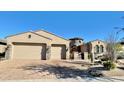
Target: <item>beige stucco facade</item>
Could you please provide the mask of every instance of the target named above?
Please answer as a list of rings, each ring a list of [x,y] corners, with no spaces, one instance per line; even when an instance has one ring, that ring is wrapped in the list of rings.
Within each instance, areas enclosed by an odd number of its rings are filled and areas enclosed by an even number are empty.
[[[55,35],[47,32],[45,31],[39,30],[41,31],[31,32],[27,32],[14,35],[10,36],[7,37],[6,40],[7,38],[7,43],[9,47],[6,53],[6,58],[9,59],[39,59],[43,60],[50,59],[55,59],[59,60],[63,59],[67,59],[69,54],[68,55],[68,51],[67,51],[69,47],[68,48],[69,44],[69,41],[65,39]]]
[[[99,57],[101,57],[106,54],[106,43],[103,41],[99,40],[95,40],[93,41],[92,41],[88,43],[87,44],[87,48],[88,52],[92,55],[92,61],[93,63],[95,59],[99,59]]]
[[[5,58],[8,59],[30,59],[47,60],[55,60],[70,59],[71,57],[71,50],[73,50],[72,45],[71,47],[71,43],[73,40],[68,40],[53,34],[42,30],[37,30],[39,31],[32,31],[21,33],[14,35],[13,35],[6,37],[7,45],[4,46],[4,48],[1,44],[0,48],[0,52],[5,51]],[[78,38],[74,38],[76,39],[76,43],[75,40],[73,45],[75,46],[75,43],[77,46],[73,49],[77,49],[78,50],[74,50],[74,59],[79,59],[88,60],[88,54],[93,54],[95,56],[100,55],[100,56],[106,53],[106,43],[104,41],[98,40],[91,41],[86,44],[83,43],[83,39]],[[6,52],[5,50],[6,48]]]
[[[94,40],[94,41],[92,41],[89,43],[90,44],[90,48],[89,48],[91,53],[92,52],[92,53],[101,54],[101,53],[106,53],[106,43],[104,41],[101,41],[101,40]],[[97,48],[98,48],[98,49]],[[98,50],[98,51],[97,51]]]

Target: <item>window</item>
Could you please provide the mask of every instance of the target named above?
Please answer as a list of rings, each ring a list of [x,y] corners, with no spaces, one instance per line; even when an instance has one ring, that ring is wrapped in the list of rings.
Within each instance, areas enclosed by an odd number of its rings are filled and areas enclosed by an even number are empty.
[[[103,53],[104,52],[104,48],[103,45],[100,45],[100,52]]]
[[[95,47],[95,53],[99,53],[99,46],[97,44]]]
[[[79,43],[81,43],[81,40],[79,40]]]
[[[31,35],[28,35],[29,40],[31,37]]]

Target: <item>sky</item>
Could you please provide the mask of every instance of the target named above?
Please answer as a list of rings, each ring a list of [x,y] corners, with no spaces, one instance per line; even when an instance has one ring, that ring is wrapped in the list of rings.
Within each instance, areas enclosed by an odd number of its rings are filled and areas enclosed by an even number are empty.
[[[30,31],[41,30],[45,30],[49,32],[51,32],[59,36],[63,37],[67,39],[75,37],[79,37],[84,39],[85,42],[98,39],[105,40],[105,39],[108,35],[110,33],[114,31],[118,31],[120,29],[114,29],[114,27],[124,27],[124,19],[121,17],[124,16],[124,12],[120,12],[108,11],[109,12],[102,11],[104,12],[96,11],[69,11],[36,11],[20,11],[22,12],[16,11],[2,11],[0,13],[0,38],[3,38],[9,35]],[[124,32],[120,32],[122,33],[119,33],[119,38],[124,37]]]

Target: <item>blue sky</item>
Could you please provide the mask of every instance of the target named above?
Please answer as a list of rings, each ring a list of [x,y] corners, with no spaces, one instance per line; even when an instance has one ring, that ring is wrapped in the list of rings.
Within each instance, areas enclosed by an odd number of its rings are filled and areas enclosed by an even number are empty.
[[[65,38],[79,37],[84,38],[85,41],[95,40],[96,39],[100,39],[104,40],[110,32],[118,30],[113,28],[115,27],[124,27],[124,19],[120,18],[123,16],[124,16],[124,12],[98,12],[100,11],[95,12],[91,11],[87,12],[81,11],[76,12],[76,11],[71,12],[65,11],[62,12],[54,11],[49,12],[51,11],[44,12],[46,11],[36,12],[16,12],[12,11],[14,12],[0,12],[0,38],[4,38],[6,36],[22,32],[25,32],[31,30],[36,30],[43,29],[56,34]],[[124,37],[124,33],[120,33],[120,37]]]

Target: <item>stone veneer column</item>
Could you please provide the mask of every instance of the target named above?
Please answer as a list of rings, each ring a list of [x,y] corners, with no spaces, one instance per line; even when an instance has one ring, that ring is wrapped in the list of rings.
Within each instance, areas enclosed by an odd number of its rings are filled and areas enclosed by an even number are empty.
[[[93,64],[95,60],[95,56],[93,52],[91,54],[91,61]]]
[[[46,60],[50,60],[51,56],[51,44],[48,44],[46,47]]]
[[[70,47],[66,45],[66,59],[70,59]]]
[[[84,52],[84,60],[88,60],[88,52]]]

